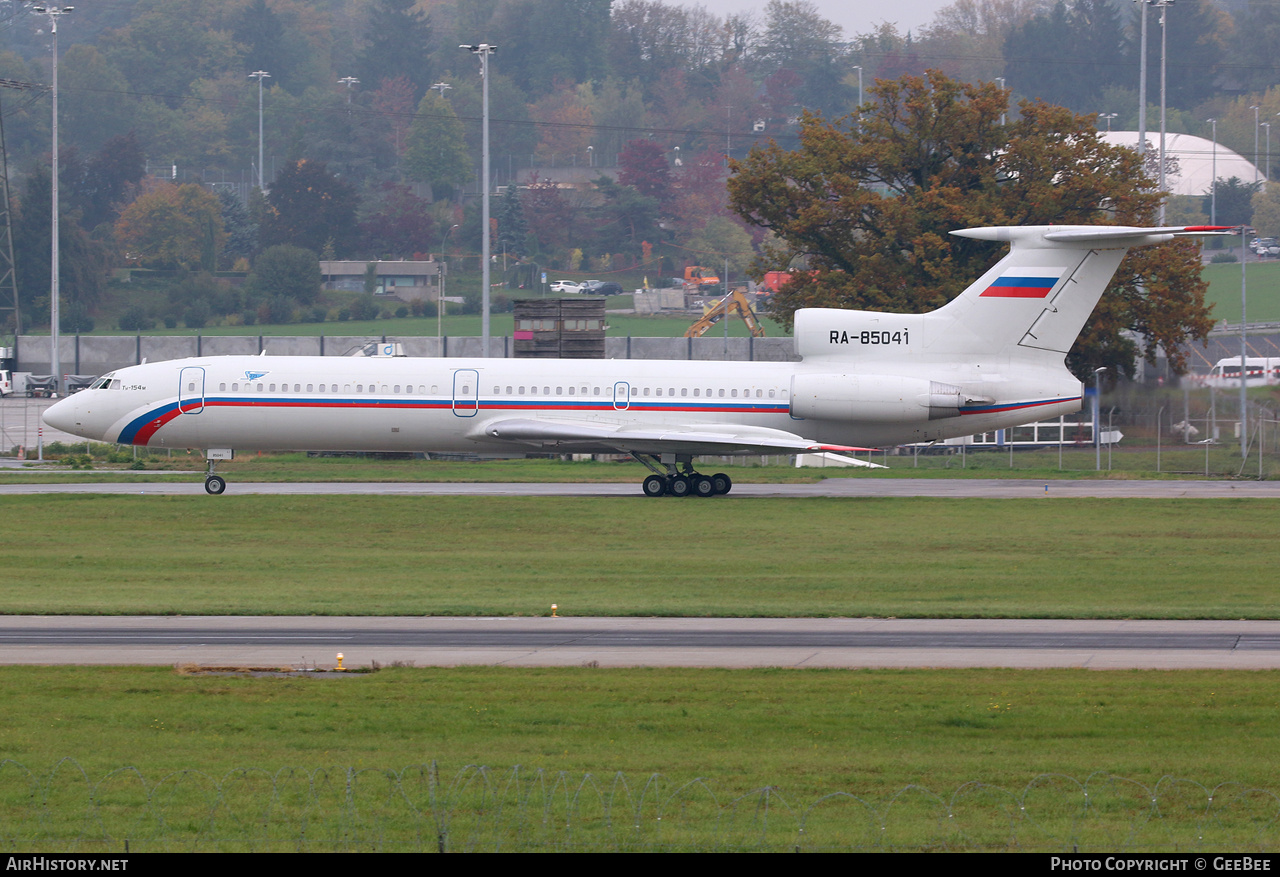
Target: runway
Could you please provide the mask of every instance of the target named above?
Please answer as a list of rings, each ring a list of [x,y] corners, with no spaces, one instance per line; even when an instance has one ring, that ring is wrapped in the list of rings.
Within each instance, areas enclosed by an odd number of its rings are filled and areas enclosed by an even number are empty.
[[[420,666],[499,665],[518,667],[563,666],[828,667],[832,668],[961,667],[1139,669],[1280,669],[1280,621],[1096,621],[1074,620],[547,618],[0,617],[0,664],[132,664],[249,667],[331,668],[342,651],[347,668],[404,661]],[[1280,482],[865,478],[855,476],[802,484],[738,484],[728,498],[647,499],[633,483],[230,483],[227,495],[334,495],[630,497],[643,502],[731,502],[736,498],[794,497],[1111,498],[1280,498]],[[1,484],[0,495],[88,493],[155,496],[197,496],[208,502],[227,502],[227,497],[207,497],[197,474],[182,482]]]
[[[527,483],[339,482],[258,483],[229,481],[225,497],[252,495],[305,495],[504,496],[629,497],[654,502],[720,502],[742,497],[940,497],[963,498],[1271,498],[1280,498],[1280,481],[1222,481],[1076,480],[887,478],[851,476],[800,484],[735,484],[729,497],[697,498],[645,498],[638,483]],[[191,473],[189,480],[172,482],[134,481],[119,483],[41,483],[5,484],[0,474],[0,496],[11,495],[88,493],[169,496],[204,496],[203,479],[198,473]],[[212,503],[224,497],[208,497]]]
[[[421,666],[499,665],[508,666],[881,668],[962,667],[1137,669],[1280,669],[1280,621],[1094,621],[1072,620],[546,618],[164,617],[14,617],[0,618],[0,664],[132,664],[270,668],[333,668],[340,652],[348,669],[399,661]]]

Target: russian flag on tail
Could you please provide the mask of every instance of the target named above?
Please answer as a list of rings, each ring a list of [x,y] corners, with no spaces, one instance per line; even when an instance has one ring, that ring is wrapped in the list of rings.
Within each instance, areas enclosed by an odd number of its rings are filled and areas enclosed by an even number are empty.
[[[1026,298],[1046,298],[1065,272],[1066,268],[1031,268],[1024,266],[1007,269],[979,295],[983,297]]]

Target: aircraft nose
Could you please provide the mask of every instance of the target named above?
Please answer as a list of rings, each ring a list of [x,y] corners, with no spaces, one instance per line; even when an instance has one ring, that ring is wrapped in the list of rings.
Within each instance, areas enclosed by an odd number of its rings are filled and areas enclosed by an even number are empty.
[[[77,435],[82,435],[78,400],[73,396],[58,401],[44,411],[42,415],[43,422],[51,428],[64,432]]]

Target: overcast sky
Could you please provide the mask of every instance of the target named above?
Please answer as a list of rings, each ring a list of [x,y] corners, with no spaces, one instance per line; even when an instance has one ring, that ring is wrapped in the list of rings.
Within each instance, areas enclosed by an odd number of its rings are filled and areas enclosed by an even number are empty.
[[[841,26],[846,39],[851,39],[855,34],[869,32],[882,21],[890,21],[897,24],[900,32],[915,31],[932,20],[934,13],[949,4],[950,0],[899,0],[893,3],[841,0],[813,0],[823,16]],[[755,11],[762,20],[767,0],[679,0],[679,6],[703,5],[710,11],[722,16],[731,13]]]

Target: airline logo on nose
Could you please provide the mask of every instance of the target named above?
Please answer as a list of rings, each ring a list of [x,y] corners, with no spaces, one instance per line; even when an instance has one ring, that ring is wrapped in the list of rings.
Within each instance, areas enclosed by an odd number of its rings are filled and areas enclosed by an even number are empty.
[[[1065,272],[1065,268],[1034,268],[1022,267],[1007,269],[981,293],[979,297],[1028,298],[1046,298]]]

